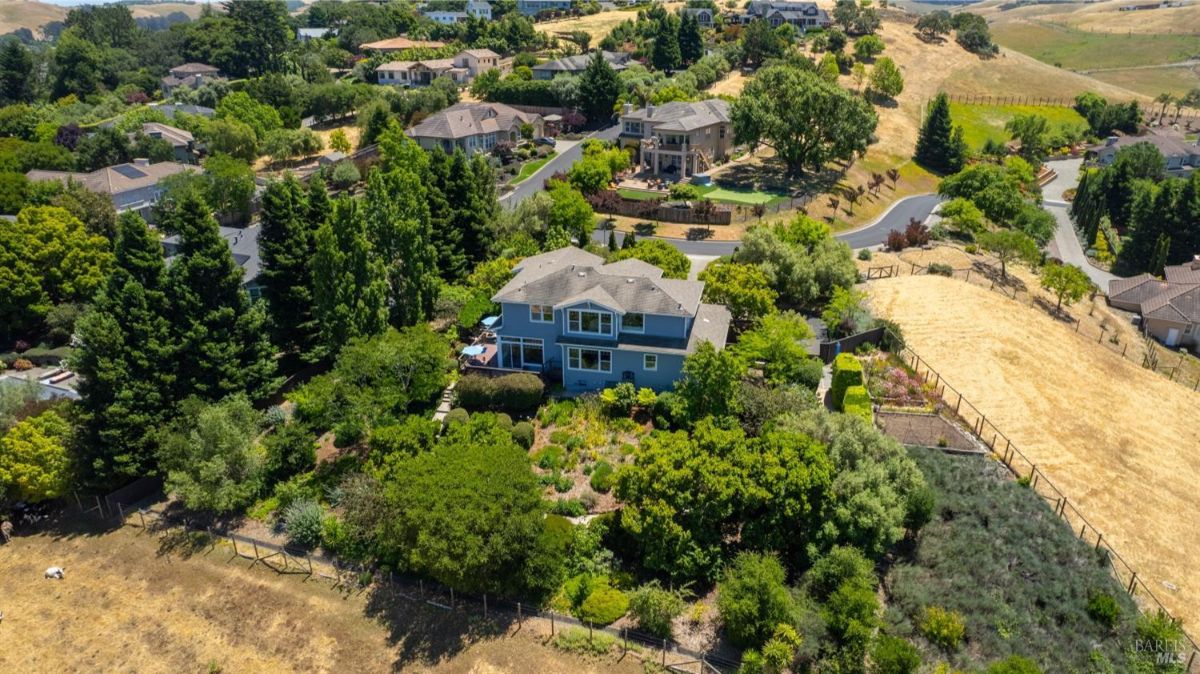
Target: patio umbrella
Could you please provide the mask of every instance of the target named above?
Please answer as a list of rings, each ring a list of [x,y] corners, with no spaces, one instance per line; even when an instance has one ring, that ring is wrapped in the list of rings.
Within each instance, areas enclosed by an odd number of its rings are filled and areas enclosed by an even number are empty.
[[[483,354],[485,350],[482,345],[471,345],[466,347],[461,351],[462,355],[470,357],[478,356]]]
[[[482,319],[481,322],[482,325],[488,328],[492,327],[500,320],[500,316],[489,316]]]

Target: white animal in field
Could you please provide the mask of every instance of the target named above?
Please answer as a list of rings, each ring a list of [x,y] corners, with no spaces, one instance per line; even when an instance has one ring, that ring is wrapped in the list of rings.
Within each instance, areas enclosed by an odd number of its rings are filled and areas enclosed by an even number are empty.
[[[0,534],[3,538],[5,543],[9,543],[11,540],[11,535],[13,530],[13,526],[11,522],[7,520],[0,522]]]
[[[44,576],[47,579],[64,579],[65,569],[61,567],[53,566],[46,569]]]

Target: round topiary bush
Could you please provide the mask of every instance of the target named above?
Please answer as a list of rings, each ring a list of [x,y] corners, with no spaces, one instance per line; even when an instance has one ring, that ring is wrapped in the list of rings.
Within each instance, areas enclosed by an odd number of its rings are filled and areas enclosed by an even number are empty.
[[[460,408],[455,408],[448,412],[443,422],[443,428],[449,428],[453,426],[468,422],[470,416],[466,409]]]
[[[522,421],[515,424],[512,428],[512,436],[515,442],[523,448],[528,449],[533,445],[535,432],[531,423]]]
[[[320,544],[324,517],[324,509],[313,499],[303,498],[293,502],[283,511],[283,520],[290,544],[307,549],[313,548]]]
[[[622,617],[627,612],[629,604],[628,596],[619,590],[606,585],[600,585],[590,593],[579,608],[579,618],[588,623],[602,626],[610,624]]]
[[[24,358],[15,360],[12,366],[16,371],[26,371],[32,369],[34,366],[30,360]]]
[[[925,609],[920,626],[922,634],[933,644],[946,651],[956,650],[965,633],[965,626],[961,616],[957,612],[951,611],[935,606],[930,606]]]
[[[510,415],[503,413],[497,413],[495,418],[496,420],[496,425],[503,428],[511,430],[513,427],[513,421]]]

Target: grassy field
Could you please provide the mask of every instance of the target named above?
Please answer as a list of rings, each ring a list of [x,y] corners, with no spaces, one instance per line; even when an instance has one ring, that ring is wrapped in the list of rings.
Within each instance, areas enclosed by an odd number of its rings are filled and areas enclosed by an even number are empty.
[[[1046,118],[1049,122],[1052,132],[1062,126],[1087,127],[1087,121],[1072,108],[1053,106],[1002,105],[977,105],[951,102],[951,114],[953,123],[963,127],[965,140],[972,149],[980,149],[988,139],[1003,142],[1010,140],[1011,136],[1004,128],[1006,123],[1018,115],[1033,114]]]
[[[1139,11],[1134,14],[1120,11],[1120,7],[1129,5],[1128,0],[1103,0],[1096,2],[1031,4],[1014,8],[1009,0],[985,0],[972,6],[972,11],[980,13],[995,25],[1018,20],[1040,20],[1090,32],[1125,34],[1133,33],[1156,34],[1195,33],[1195,26],[1200,25],[1200,4],[1191,3],[1176,7]]]
[[[0,608],[3,612],[4,647],[0,649],[0,671],[11,672],[292,672],[421,672],[431,674],[511,674],[526,672],[639,674],[643,668],[635,657],[618,663],[614,657],[581,659],[547,647],[544,625],[527,620],[523,628],[483,622],[464,612],[449,613],[382,592],[338,592],[325,580],[307,580],[301,575],[281,575],[233,556],[227,548],[191,548],[172,537],[163,538],[128,527],[111,532],[82,528],[14,538],[11,544],[0,546],[0,576],[5,579]],[[67,569],[64,581],[43,580],[42,571],[51,564]]]
[[[869,284],[871,303],[878,314],[899,321],[912,348],[1013,440],[1129,562],[1163,602],[1194,632],[1200,621],[1200,540],[1185,533],[1200,530],[1200,517],[1193,486],[1200,475],[1200,455],[1195,450],[1195,416],[1200,394],[1144,369],[1110,349],[1074,333],[1072,328],[1043,311],[964,281],[930,276],[907,276]]]
[[[1182,96],[1191,90],[1200,86],[1200,65],[1191,67],[1172,67],[1144,68],[1096,72],[1091,75],[1098,80],[1117,86],[1123,87],[1147,96],[1156,96],[1161,93],[1169,93],[1175,96]]]
[[[1002,46],[1027,54],[1043,62],[1073,70],[1085,70],[1171,63],[1185,60],[1197,53],[1197,38],[1189,35],[1166,35],[1141,33],[1115,34],[1088,32],[1050,24],[1026,22],[1001,23],[992,27],[993,38]]]
[[[934,519],[921,531],[914,549],[890,569],[884,585],[889,588],[889,622],[897,625],[895,632],[921,645],[927,663],[949,658],[953,665],[970,669],[1016,654],[1036,660],[1044,672],[1085,671],[1094,651],[1108,659],[1116,671],[1132,671],[1123,649],[1132,641],[1136,608],[1090,544],[1078,540],[1075,533],[1035,492],[1018,484],[1003,465],[986,457],[948,455],[936,449],[913,448],[909,451],[937,496]],[[964,618],[968,646],[948,655],[922,637],[917,627],[927,606],[935,606],[957,612]],[[1093,593],[1104,593],[1117,601],[1122,617],[1113,633],[1086,614],[1087,601]]]
[[[592,15],[548,22],[540,22],[534,27],[541,32],[559,34],[565,34],[580,30],[588,33],[591,37],[591,45],[593,49],[618,24],[626,20],[636,20],[637,14],[637,9],[603,11]],[[678,2],[664,4],[668,12],[672,12],[684,3]]]

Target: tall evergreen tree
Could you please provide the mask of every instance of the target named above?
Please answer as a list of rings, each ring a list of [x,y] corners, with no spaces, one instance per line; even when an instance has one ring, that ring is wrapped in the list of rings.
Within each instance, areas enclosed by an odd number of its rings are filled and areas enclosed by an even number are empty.
[[[678,40],[682,62],[686,64],[694,63],[703,56],[703,39],[700,26],[695,16],[691,14],[685,14],[681,19],[678,36]]]
[[[391,323],[397,327],[414,325],[430,316],[440,288],[437,265],[437,254],[430,225],[429,209],[424,197],[425,188],[421,180],[422,172],[411,170],[411,164],[397,163],[388,171],[374,170],[368,179],[364,208],[368,237],[383,263],[388,284],[388,297]],[[411,141],[407,141],[418,152],[424,152]]]
[[[652,64],[657,70],[670,71],[677,69],[681,64],[682,59],[679,38],[679,20],[674,15],[669,15],[660,20],[655,35],[652,53]]]
[[[427,182],[427,203],[429,204],[431,228],[438,257],[438,268],[443,279],[453,282],[463,278],[468,272],[470,267],[463,245],[463,231],[455,224],[456,210],[451,204],[447,195],[450,174],[451,156],[437,149],[429,154],[429,178]]]
[[[316,238],[316,252],[313,263],[315,309],[322,339],[329,354],[336,354],[351,338],[380,334],[387,328],[387,285],[383,263],[373,254],[366,230],[366,223],[356,200],[344,196],[334,203],[331,216],[318,227]]]
[[[244,392],[253,399],[262,399],[272,393],[276,384],[274,360],[267,330],[265,308],[258,302],[252,308],[248,295],[241,286],[243,275],[207,206],[198,196],[188,195],[181,200],[170,217],[169,229],[180,233],[181,241],[177,257],[167,272],[167,291],[175,338],[180,346],[175,360],[177,368],[177,394],[180,399],[194,395],[203,399],[216,400],[234,393]]]
[[[308,216],[314,235],[314,242],[316,229],[332,215],[332,204],[324,181],[319,176],[315,176],[310,179],[307,196],[308,206]]]
[[[1174,208],[1180,223],[1174,235],[1171,256],[1172,262],[1184,262],[1200,252],[1200,172],[1193,171],[1183,184],[1177,196]]]
[[[603,58],[601,50],[597,50],[579,80],[578,87],[581,106],[586,117],[591,121],[608,119],[613,115],[616,102],[620,93],[620,84],[616,73],[608,62]]]
[[[31,101],[33,97],[32,86],[33,61],[29,51],[19,40],[9,39],[0,51],[0,105],[5,105]]]
[[[315,228],[319,223],[311,218],[307,194],[297,179],[290,174],[282,180],[274,182],[267,187],[262,198],[261,232],[259,242],[262,267],[259,279],[271,318],[271,333],[274,344],[280,349],[308,354],[318,345],[319,328],[314,315],[311,266],[315,251]]]
[[[943,174],[951,174],[960,171],[965,163],[966,148],[960,132],[956,134],[952,123],[948,96],[944,93],[939,93],[930,105],[918,138],[914,159],[923,166]]]
[[[140,217],[128,212],[120,218],[115,246],[115,266],[88,311],[77,322],[75,332],[79,345],[70,363],[79,376],[75,440],[84,484],[105,489],[153,472],[154,436],[169,418],[176,401],[174,358],[176,349],[171,332],[170,310],[165,297],[165,268],[160,245]]]

